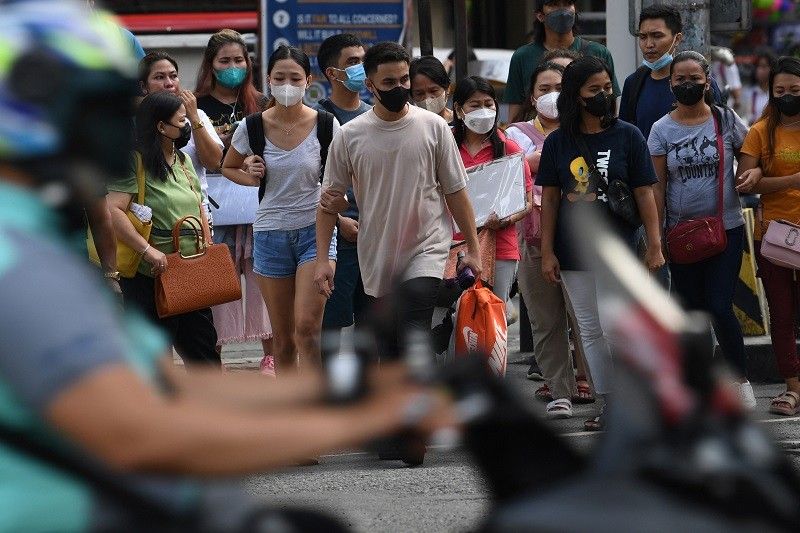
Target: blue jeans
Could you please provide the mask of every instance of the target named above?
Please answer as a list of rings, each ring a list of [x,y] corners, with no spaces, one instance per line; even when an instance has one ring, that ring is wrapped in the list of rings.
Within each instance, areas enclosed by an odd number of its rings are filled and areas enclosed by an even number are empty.
[[[337,251],[337,262],[334,280],[334,290],[326,304],[323,319],[323,328],[342,328],[360,324],[364,313],[368,305],[367,296],[364,291],[359,265],[357,247],[351,246],[340,246]]]
[[[295,276],[298,267],[316,259],[316,224],[294,230],[271,230],[254,232],[253,253],[253,270],[258,275],[271,278],[286,278]],[[329,247],[328,256],[330,260],[336,261],[336,236],[335,232]]]
[[[712,318],[715,332],[724,356],[733,369],[740,377],[747,378],[746,358],[741,327],[733,309],[733,299],[742,261],[744,230],[744,225],[726,231],[727,237],[727,249],[722,253],[705,261],[689,264],[670,264],[673,286],[677,294],[688,309],[708,312]]]

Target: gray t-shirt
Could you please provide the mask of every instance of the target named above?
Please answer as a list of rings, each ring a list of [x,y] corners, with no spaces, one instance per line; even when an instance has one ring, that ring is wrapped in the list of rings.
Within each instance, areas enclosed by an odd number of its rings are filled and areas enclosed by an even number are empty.
[[[668,168],[666,202],[667,214],[667,227],[672,227],[682,220],[701,217],[712,216],[717,213],[719,153],[717,148],[715,124],[712,116],[703,124],[691,126],[678,123],[668,114],[654,124],[648,142],[649,151],[655,156],[666,155]],[[722,114],[722,130],[724,142],[724,201],[723,220],[725,229],[731,229],[744,224],[739,197],[735,189],[734,167],[735,153],[741,148],[748,128],[733,110],[725,109]]]
[[[263,157],[266,164],[266,183],[264,195],[259,205],[253,227],[254,231],[285,230],[294,230],[307,227],[315,223],[316,213],[320,198],[320,171],[321,167],[320,144],[317,137],[317,127],[314,126],[308,136],[294,149],[287,151],[276,146],[267,138]],[[231,143],[235,150],[245,156],[254,155],[249,145],[247,128],[241,127],[236,129]],[[334,136],[340,126],[334,118],[333,130]]]

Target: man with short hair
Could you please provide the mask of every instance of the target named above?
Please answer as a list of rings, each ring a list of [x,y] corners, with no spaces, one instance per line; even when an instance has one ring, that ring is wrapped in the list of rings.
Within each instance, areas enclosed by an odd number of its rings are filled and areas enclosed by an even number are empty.
[[[350,187],[347,191],[349,206],[337,219],[337,265],[334,280],[334,289],[326,305],[323,320],[323,330],[338,331],[342,328],[360,324],[367,302],[359,267],[357,246],[359,212],[353,191]],[[318,52],[318,66],[331,84],[331,97],[320,101],[317,107],[333,114],[342,126],[371,109],[370,105],[360,99],[360,93],[365,87],[365,74],[363,66],[364,46],[355,35],[345,33],[332,36],[323,41]]]
[[[408,104],[410,85],[409,69],[410,59],[405,49],[396,43],[384,42],[375,45],[367,51],[364,61],[368,89],[373,93],[376,103],[372,110],[342,126],[331,144],[325,172],[323,197],[317,216],[317,247],[327,247],[332,236],[338,213],[347,208],[345,193],[351,185],[360,209],[358,252],[365,293],[374,299],[386,297],[396,289],[408,297],[398,325],[399,333],[411,328],[429,329],[452,237],[452,226],[448,209],[464,235],[468,250],[461,264],[479,274],[481,264],[473,209],[466,192],[466,174],[450,128],[440,116]],[[315,280],[321,293],[330,296],[334,288],[333,270],[327,261],[318,263]]]
[[[675,102],[675,97],[671,90],[670,73],[672,58],[683,39],[681,14],[674,6],[655,4],[642,9],[639,18],[638,44],[643,55],[643,64],[625,80],[620,104],[619,118],[636,126],[647,139],[654,123],[670,112]],[[715,100],[719,101],[719,89],[712,78],[711,85]]]
[[[608,65],[612,75],[613,91],[617,97],[620,93],[614,70],[613,59],[608,49],[603,45],[575,35],[576,10],[575,0],[536,0],[534,27],[534,41],[517,49],[512,56],[507,83],[504,93],[504,100],[509,106],[509,117],[515,117],[529,96],[530,83],[533,72],[540,62],[543,55],[548,51],[560,49],[568,49],[586,55],[596,56],[601,59]]]

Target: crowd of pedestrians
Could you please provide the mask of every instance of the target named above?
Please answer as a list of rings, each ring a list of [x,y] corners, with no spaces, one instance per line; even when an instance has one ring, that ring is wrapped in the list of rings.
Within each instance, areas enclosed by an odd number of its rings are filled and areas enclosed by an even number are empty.
[[[433,392],[398,378],[404,371],[389,364],[371,379],[377,393],[363,402],[338,410],[318,405],[326,393],[321,352],[323,335],[338,341],[342,329],[367,323],[370,312],[401,296],[394,320],[397,338],[378,338],[382,354],[396,353],[408,328],[430,330],[448,262],[459,244],[458,269],[470,268],[506,306],[508,323],[517,315],[510,298],[516,281],[533,333],[533,366],[545,379],[535,396],[547,401],[547,417],[571,418],[573,404],[613,398],[615,338],[599,303],[608,290],[584,262],[571,237],[573,212],[593,208],[687,308],[707,311],[745,407],[755,407],[740,324],[734,311],[734,295],[747,236],[741,198],[756,204],[755,260],[768,300],[773,348],[787,390],[771,402],[769,411],[786,416],[800,413],[800,360],[796,350],[798,267],[759,252],[771,223],[800,225],[800,60],[764,52],[755,57],[752,85],[744,88],[723,54],[708,58],[683,48],[681,14],[673,7],[655,4],[640,11],[638,43],[645,61],[619,88],[610,51],[576,34],[574,1],[537,0],[533,41],[514,52],[501,102],[490,80],[471,75],[453,83],[446,67],[434,56],[411,58],[405,48],[389,41],[367,47],[351,33],[328,37],[318,50],[318,65],[331,87],[330,96],[310,106],[306,93],[313,80],[311,58],[299,48],[282,44],[271,53],[264,76],[265,95],[256,89],[253,64],[241,34],[224,28],[207,42],[194,92],[181,82],[177,60],[162,51],[138,54],[138,95],[121,89],[125,74],[113,65],[131,55],[130,38],[97,12],[82,22],[68,6],[54,8],[98,54],[91,62],[61,48],[56,55],[68,59],[64,77],[88,119],[58,126],[65,140],[46,144],[44,110],[50,101],[0,70],[0,107],[9,119],[0,129],[0,280],[15,307],[0,307],[0,340],[20,357],[0,357],[0,382],[28,408],[0,402],[0,422],[20,416],[54,425],[91,453],[119,468],[195,475],[240,473],[290,463],[313,463],[324,450],[358,444],[411,427],[422,432],[452,424],[452,406]],[[172,258],[190,258],[215,243],[227,247],[235,274],[242,282],[242,298],[175,314],[163,312],[161,277],[169,273]],[[59,179],[75,189],[66,218],[76,228],[89,224],[107,283],[120,291],[127,318],[119,318],[81,262],[71,259],[48,223],[52,214],[34,192]],[[502,217],[493,212],[478,229],[466,170],[515,155],[522,158],[518,212]],[[222,345],[256,340],[262,343],[261,376],[221,374]],[[682,253],[687,228],[699,220],[718,230],[696,255]],[[21,502],[37,488],[35,461],[16,458]],[[47,266],[58,267],[65,279],[40,284],[35,298],[19,291]],[[55,509],[79,508],[84,497],[76,485],[73,496],[52,495]],[[132,251],[139,263],[121,278],[113,252]],[[104,180],[87,192],[74,175],[94,166]],[[18,144],[6,125],[24,122],[35,132]],[[17,331],[32,331],[43,318],[54,326],[39,338],[21,339]],[[42,18],[31,40],[62,26]],[[601,431],[605,422],[602,407],[584,426]],[[77,83],[93,67],[102,84]],[[177,371],[171,361],[173,348],[189,371]],[[135,139],[133,156],[122,152],[127,134]],[[499,123],[501,104],[509,105],[509,125]],[[19,53],[15,66],[44,59]],[[211,229],[209,243],[191,221]],[[134,121],[123,111],[135,99]],[[179,481],[163,480],[176,495]]]

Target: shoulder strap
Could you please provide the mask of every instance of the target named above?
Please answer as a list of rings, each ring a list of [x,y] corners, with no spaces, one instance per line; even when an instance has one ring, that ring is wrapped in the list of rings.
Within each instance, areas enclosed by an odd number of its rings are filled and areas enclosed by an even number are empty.
[[[321,167],[320,176],[320,183],[322,182],[329,149],[333,136],[333,129],[334,115],[325,111],[318,111],[317,120],[317,136],[320,146]]]
[[[264,152],[266,145],[266,135],[261,111],[246,116],[245,123],[247,130],[250,149],[256,155],[263,157]],[[259,202],[262,200],[265,193],[266,179],[262,178],[259,187],[258,194]]]
[[[137,151],[133,153],[135,153],[136,174],[137,178],[137,203],[140,205],[144,205],[145,189],[145,174],[141,154]]]
[[[630,118],[631,122],[635,122],[637,109],[639,98],[647,77],[651,70],[645,66],[641,66],[635,71],[631,86],[632,92],[626,103],[627,105],[624,113],[626,117]]]
[[[517,122],[509,125],[508,127],[515,127],[528,137],[535,145],[539,145],[544,141],[544,137],[533,125],[528,122]]]
[[[334,116],[341,124],[342,120],[338,114],[335,106],[330,99],[326,98],[319,101],[318,104],[325,110]]]
[[[719,107],[711,105],[711,109],[715,124],[717,148],[719,157],[718,170],[718,194],[717,217],[722,219],[724,212],[724,190],[725,168],[725,160],[724,139],[722,129],[722,118]]]

